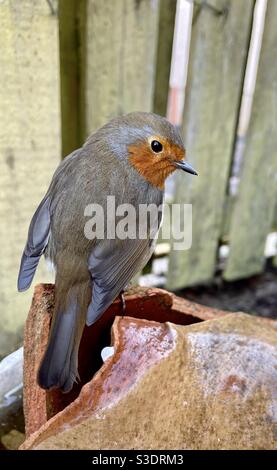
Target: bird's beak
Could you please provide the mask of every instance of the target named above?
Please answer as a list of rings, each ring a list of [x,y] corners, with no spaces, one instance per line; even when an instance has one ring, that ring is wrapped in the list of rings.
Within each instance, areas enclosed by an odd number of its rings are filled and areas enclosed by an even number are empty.
[[[174,166],[175,164],[176,168],[181,169],[184,171],[189,173],[193,175],[198,175],[198,173],[194,170],[192,166],[184,160],[180,160],[182,161],[174,161]]]

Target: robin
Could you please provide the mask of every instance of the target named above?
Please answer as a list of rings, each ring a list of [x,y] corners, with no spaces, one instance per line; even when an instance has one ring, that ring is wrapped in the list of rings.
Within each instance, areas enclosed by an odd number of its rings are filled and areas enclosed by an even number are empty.
[[[62,161],[55,172],[47,192],[37,209],[30,223],[27,242],[22,257],[18,280],[18,291],[24,291],[29,288],[34,276],[37,265],[42,254],[52,262],[55,268],[55,306],[47,348],[38,372],[38,384],[45,389],[59,388],[66,392],[70,391],[78,376],[78,350],[84,326],[93,324],[124,289],[134,275],[144,267],[153,252],[154,244],[150,226],[148,231],[149,237],[120,239],[116,233],[114,237],[107,237],[107,229],[103,238],[86,237],[84,227],[87,221],[85,209],[94,202],[107,211],[107,197],[113,195],[116,208],[121,204],[130,204],[137,209],[140,204],[153,204],[159,207],[163,201],[165,179],[178,168],[196,176],[196,172],[185,160],[185,149],[179,133],[175,127],[164,118],[151,113],[135,112],[114,119],[92,134],[81,148],[73,152]],[[161,216],[153,231],[158,231]]]

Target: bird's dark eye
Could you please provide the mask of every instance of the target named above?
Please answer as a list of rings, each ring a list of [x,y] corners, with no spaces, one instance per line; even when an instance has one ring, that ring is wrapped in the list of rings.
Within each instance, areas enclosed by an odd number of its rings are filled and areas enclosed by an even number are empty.
[[[162,151],[163,150],[163,146],[159,141],[155,140],[154,139],[151,143],[151,149],[156,153],[158,153]]]

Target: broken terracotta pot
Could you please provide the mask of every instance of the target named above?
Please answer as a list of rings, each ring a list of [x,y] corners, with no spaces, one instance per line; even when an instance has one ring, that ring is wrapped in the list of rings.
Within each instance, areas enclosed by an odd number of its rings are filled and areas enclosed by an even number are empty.
[[[37,385],[36,378],[38,368],[46,347],[54,304],[54,286],[50,284],[41,284],[36,286],[31,308],[25,325],[24,340],[24,408],[26,437],[35,431],[49,419],[68,405],[78,396],[83,385],[89,381],[102,364],[101,355],[102,348],[110,344],[111,329],[115,316],[121,314],[121,303],[117,299],[97,322],[89,328],[85,328],[79,351],[79,370],[81,382],[75,385],[69,394],[64,394],[58,390],[47,392],[43,390]],[[224,312],[197,304],[178,297],[162,289],[134,287],[125,294],[126,306],[126,314],[136,318],[147,319],[162,322],[170,322],[183,325],[190,324],[225,314]]]
[[[165,324],[125,317],[117,317],[113,326],[114,355],[108,359],[92,380],[83,387],[78,398],[48,421],[23,444],[21,449],[275,449],[277,445],[276,439],[277,423],[277,331],[261,320],[244,314],[229,314],[210,321],[184,326],[172,324]]]
[[[52,285],[40,285],[36,287],[31,309],[26,324],[24,339],[24,408],[27,440],[21,448],[88,448],[92,449],[117,448],[246,448],[273,448],[272,432],[275,402],[272,397],[272,381],[277,382],[273,368],[268,368],[277,342],[275,323],[241,314],[228,315],[224,312],[187,301],[160,289],[134,288],[126,294],[126,313],[134,318],[117,318],[113,326],[115,353],[103,366],[100,353],[103,347],[110,344],[110,330],[115,316],[121,313],[121,304],[117,300],[94,326],[85,329],[79,352],[79,370],[82,380],[69,395],[57,391],[45,392],[36,385],[36,372],[46,346],[54,300],[54,290]],[[253,372],[255,367],[266,368],[257,378]],[[224,430],[224,426],[235,427],[229,438]],[[247,436],[239,439],[239,433],[235,430],[244,428]],[[260,383],[264,383],[260,404],[256,392],[261,389]],[[263,353],[257,362],[259,349]],[[252,434],[246,428],[251,424]],[[266,431],[265,440],[260,436]],[[164,322],[171,322],[179,325],[170,325]],[[269,409],[264,403],[269,400]],[[212,318],[212,322],[201,322]],[[125,410],[121,419],[122,406]],[[236,423],[229,423],[234,418]]]

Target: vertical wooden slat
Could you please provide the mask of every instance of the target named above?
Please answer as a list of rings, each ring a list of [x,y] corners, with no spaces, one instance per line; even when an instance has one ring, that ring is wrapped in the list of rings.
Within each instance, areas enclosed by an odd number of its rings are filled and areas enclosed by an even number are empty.
[[[277,231],[277,202],[275,202],[275,207],[273,221],[273,230],[276,231]],[[277,255],[275,255],[273,259],[273,266],[277,268]],[[277,247],[276,245],[276,249],[277,251]]]
[[[79,40],[78,17],[78,0],[59,0],[59,33],[60,55],[60,75],[61,97],[61,119],[62,141],[62,156],[64,157],[80,146],[81,142],[80,129],[80,119],[79,100],[80,96],[79,75]]]
[[[167,111],[167,101],[168,97],[171,59],[174,31],[176,7],[177,0],[160,0],[160,14],[159,18],[158,41],[155,87],[154,104],[154,112],[161,115],[165,116]]]
[[[198,178],[183,174],[178,174],[175,202],[192,203],[193,219],[192,248],[182,253],[172,251],[170,257],[168,280],[168,288],[177,288],[211,280],[214,273],[223,214],[226,189],[232,153],[232,149],[248,45],[253,5],[253,0],[239,1],[216,0],[212,2],[196,2],[194,8],[187,88],[183,124],[183,133],[188,159],[199,172]]]
[[[46,191],[53,172],[60,158],[60,126],[58,24],[57,17],[51,10],[47,1],[25,0],[5,0],[0,2],[0,18],[1,30],[0,53],[0,158],[1,162],[0,183],[0,218],[1,222],[0,239],[0,356],[10,351],[17,346],[18,338],[30,304],[32,289],[25,293],[17,294],[16,289],[17,274],[21,255],[26,241],[27,231],[31,216]],[[53,0],[51,4],[56,8],[58,4]],[[36,276],[36,280],[48,277]]]
[[[264,33],[250,125],[246,139],[246,145],[244,157],[244,163],[238,195],[231,223],[230,240],[230,253],[224,275],[225,280],[232,280],[256,274],[262,271],[264,266],[264,251],[266,236],[270,231],[273,223],[275,203],[277,192],[277,64],[272,55],[277,49],[277,30],[275,22],[277,11],[277,1],[269,0],[267,9]]]
[[[159,0],[118,0],[114,1],[106,0],[82,0],[84,9],[82,35],[82,68],[81,75],[83,94],[82,98],[83,114],[83,138],[113,117],[121,113],[141,110],[150,111],[153,106],[153,92],[155,80],[155,73],[157,38],[159,11]]]

